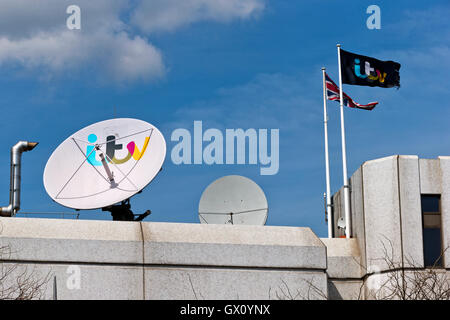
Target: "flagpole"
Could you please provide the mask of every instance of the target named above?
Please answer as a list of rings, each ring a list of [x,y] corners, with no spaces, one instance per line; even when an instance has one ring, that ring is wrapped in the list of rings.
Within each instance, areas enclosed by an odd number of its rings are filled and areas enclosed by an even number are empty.
[[[322,66],[323,80],[323,95],[324,117],[324,126],[325,148],[325,158],[326,180],[326,207],[328,227],[328,238],[332,238],[333,231],[332,228],[332,214],[330,184],[329,158],[328,145],[328,133],[327,124],[328,120],[327,111],[327,103],[326,84],[326,80],[325,76],[326,68]]]
[[[346,238],[351,238],[351,228],[350,203],[349,190],[347,170],[346,145],[345,133],[344,116],[344,101],[342,81],[341,58],[340,49],[341,51],[341,45],[337,44],[338,57],[339,77],[340,104],[341,128],[342,149],[343,171],[344,200],[344,207],[346,228],[345,230]]]

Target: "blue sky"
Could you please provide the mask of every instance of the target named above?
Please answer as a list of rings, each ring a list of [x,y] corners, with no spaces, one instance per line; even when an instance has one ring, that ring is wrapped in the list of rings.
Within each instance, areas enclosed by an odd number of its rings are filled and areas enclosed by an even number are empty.
[[[359,103],[381,102],[373,111],[345,109],[349,176],[366,160],[397,154],[416,154],[427,159],[450,154],[449,106],[450,38],[450,6],[448,1],[344,1],[325,0],[291,1],[247,0],[130,1],[67,1],[45,0],[37,2],[0,0],[0,109],[2,116],[0,188],[0,199],[6,206],[9,199],[9,149],[19,140],[39,141],[39,147],[23,156],[22,212],[72,212],[51,201],[43,188],[42,176],[47,159],[55,148],[68,136],[87,125],[115,117],[141,118],[157,126],[166,138],[168,152],[163,170],[143,192],[132,199],[133,210],[137,213],[150,209],[154,213],[145,221],[198,222],[197,209],[201,193],[208,184],[223,175],[238,174],[251,178],[263,188],[269,201],[268,225],[309,226],[322,238],[327,234],[324,218],[323,193],[325,189],[321,67],[325,66],[332,79],[338,80],[336,44],[340,42],[345,50],[386,60],[401,62],[401,86],[400,90],[351,86],[345,85],[343,90]],[[204,128],[280,129],[280,161],[278,175],[260,176],[258,165],[173,165],[169,153],[176,143],[170,141],[170,135],[177,127],[193,131],[194,120],[202,120]],[[330,101],[328,105],[332,191],[337,191],[342,183],[338,103]],[[67,30],[65,8],[75,3],[81,8],[82,30]],[[368,30],[366,8],[375,3],[381,8],[381,30]],[[81,219],[110,219],[109,214],[98,210],[81,212]]]

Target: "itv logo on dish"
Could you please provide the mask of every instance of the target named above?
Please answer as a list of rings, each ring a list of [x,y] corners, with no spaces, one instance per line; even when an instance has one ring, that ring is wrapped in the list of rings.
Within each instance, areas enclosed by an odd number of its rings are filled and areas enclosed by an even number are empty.
[[[148,146],[150,138],[146,137],[143,145],[140,150],[134,141],[129,142],[126,146],[128,152],[126,156],[122,158],[116,158],[115,151],[123,149],[123,144],[117,144],[116,142],[117,138],[113,135],[111,135],[106,137],[106,161],[110,163],[117,164],[122,164],[127,162],[132,158],[137,161],[141,159],[145,152]],[[88,137],[88,141],[93,145],[88,145],[86,149],[86,156],[89,163],[94,166],[102,166],[102,162],[96,159],[96,150],[97,146],[96,143],[98,139],[96,134],[90,134]]]

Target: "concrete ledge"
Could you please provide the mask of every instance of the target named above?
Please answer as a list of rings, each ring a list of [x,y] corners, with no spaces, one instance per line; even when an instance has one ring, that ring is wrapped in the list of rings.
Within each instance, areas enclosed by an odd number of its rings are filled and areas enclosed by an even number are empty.
[[[328,300],[363,300],[365,292],[363,286],[363,280],[347,280],[343,281],[337,280],[328,280]]]
[[[217,300],[237,299],[252,300],[256,299],[260,300],[275,299],[288,300],[327,299],[327,281],[325,272],[256,270],[230,269],[219,270],[215,269],[189,268],[145,268],[145,299],[161,299],[202,300],[206,299]]]
[[[17,272],[28,270],[38,279],[50,274],[51,278],[45,289],[45,299],[53,298],[53,286],[56,286],[58,299],[256,299],[295,298],[284,295],[289,291],[297,298],[323,299],[327,294],[326,247],[310,228],[247,226],[212,225],[166,223],[69,220],[26,218],[0,218],[0,246],[9,245],[12,251],[11,255],[2,256],[0,262],[3,266],[17,266]],[[70,282],[78,277],[81,288],[71,288]],[[15,281],[13,273],[8,281]],[[78,270],[76,275],[73,270]]]
[[[262,267],[285,268],[326,269],[325,247],[310,228],[246,226],[212,225],[169,223],[149,223],[76,220],[41,219],[31,218],[0,218],[0,245],[11,245],[13,253],[7,260],[30,262],[46,261],[51,262],[129,264],[150,265],[154,264],[192,266],[210,266]]]
[[[360,255],[357,239],[353,238],[349,239],[339,238],[320,238],[327,248],[327,262],[328,260],[327,273],[329,278],[338,279],[360,279],[364,274],[361,266]]]
[[[117,263],[142,264],[143,259],[142,252],[142,237],[139,223],[131,222],[124,222],[77,220],[45,219],[29,218],[0,218],[0,246],[10,245],[12,253],[8,260],[29,261],[64,262],[99,263]]]
[[[144,298],[143,277],[143,269],[140,267],[93,265],[43,264],[5,263],[1,266],[6,270],[12,270],[11,274],[6,278],[2,285],[6,288],[11,285],[15,285],[18,277],[24,274],[32,276],[33,280],[44,284],[42,288],[41,296],[36,298],[51,300],[55,298],[59,300],[71,300],[124,299],[141,300]],[[75,281],[73,280],[79,276]]]
[[[199,266],[219,266],[285,268],[326,269],[326,258],[325,247],[318,237],[309,228],[254,226],[211,225],[193,224],[159,223],[142,223],[144,238],[144,264],[153,264]]]

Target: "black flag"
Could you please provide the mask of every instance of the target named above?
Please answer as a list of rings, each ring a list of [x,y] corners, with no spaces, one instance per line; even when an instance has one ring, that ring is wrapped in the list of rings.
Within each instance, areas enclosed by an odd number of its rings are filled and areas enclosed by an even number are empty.
[[[399,63],[392,61],[382,61],[369,57],[348,52],[341,49],[342,82],[345,84],[388,88],[395,87],[400,88],[400,76],[399,71],[401,66]]]

